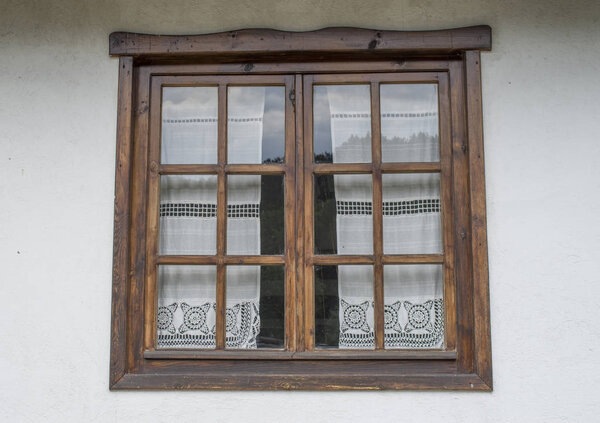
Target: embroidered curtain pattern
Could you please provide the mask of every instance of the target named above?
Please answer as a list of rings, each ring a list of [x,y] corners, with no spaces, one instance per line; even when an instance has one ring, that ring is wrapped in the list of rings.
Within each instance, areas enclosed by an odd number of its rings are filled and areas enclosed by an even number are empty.
[[[159,291],[157,321],[157,343],[159,348],[215,348],[216,300],[216,266],[159,266]],[[214,255],[216,251],[216,227],[217,177],[213,175],[162,176],[161,182],[159,251],[161,255]],[[190,95],[190,88],[186,87],[186,98],[178,99],[175,94],[172,101],[163,105],[161,154],[163,163],[217,163],[217,111],[216,88],[208,87],[195,88],[196,92]],[[256,348],[256,338],[260,330],[260,266],[227,266],[226,322],[226,348]],[[227,182],[227,254],[260,255],[260,223],[261,175],[229,175]],[[228,93],[228,162],[233,163],[257,163],[261,160],[265,87],[230,87]]]
[[[444,342],[443,314],[442,267],[438,265],[385,265],[384,270],[384,307],[385,319],[384,342],[386,348],[440,348]],[[384,254],[416,254],[441,253],[440,184],[438,174],[383,174],[383,198]],[[384,162],[439,161],[438,117],[437,92],[434,85],[382,84],[381,101],[382,158]],[[331,125],[331,135],[334,163],[358,163],[371,161],[371,112],[368,85],[340,86],[327,86]],[[336,205],[337,253],[341,255],[373,254],[372,211],[372,175],[334,175]],[[339,315],[339,348],[374,348],[373,266],[339,265],[338,271]]]
[[[384,265],[384,307],[385,319],[384,342],[386,348],[438,348],[444,345],[442,265]],[[157,318],[157,343],[159,348],[214,348],[216,324],[216,266],[203,266],[159,265],[159,292]],[[382,182],[383,206],[383,254],[442,254],[439,174],[417,174],[384,174]],[[217,176],[213,175],[172,175],[161,177],[159,254],[164,255],[216,255]],[[434,84],[387,84],[381,91],[381,133],[383,162],[439,162],[438,116],[437,92]],[[177,91],[163,107],[161,154],[163,163],[181,164],[217,163],[217,93],[214,87],[196,87],[189,96],[178,98]],[[327,86],[333,163],[367,163],[371,161],[371,105],[368,85]],[[335,199],[337,255],[373,255],[373,197],[371,174],[333,175]],[[337,269],[339,309],[339,349],[374,349],[373,267],[369,265],[339,265]],[[265,98],[265,87],[229,87],[227,119],[228,164],[261,163]],[[261,255],[261,175],[228,175],[227,180],[227,255]],[[226,348],[256,348],[260,325],[260,266],[227,266]]]

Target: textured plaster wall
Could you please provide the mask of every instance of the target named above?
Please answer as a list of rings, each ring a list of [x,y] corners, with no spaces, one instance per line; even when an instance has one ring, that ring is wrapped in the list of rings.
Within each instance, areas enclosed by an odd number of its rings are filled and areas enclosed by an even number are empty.
[[[600,165],[600,4],[596,1],[535,1],[325,0],[218,0],[187,2],[178,0],[94,1],[0,1],[0,388],[0,420],[8,422],[157,421],[331,422],[335,421],[508,422],[597,421],[599,413],[600,354]],[[117,73],[117,60],[108,57],[108,33],[117,30],[165,33],[197,33],[251,27],[305,30],[329,26],[354,26],[387,29],[433,29],[485,23],[493,27],[493,50],[482,57],[494,379],[494,393],[414,392],[108,392],[110,299]]]

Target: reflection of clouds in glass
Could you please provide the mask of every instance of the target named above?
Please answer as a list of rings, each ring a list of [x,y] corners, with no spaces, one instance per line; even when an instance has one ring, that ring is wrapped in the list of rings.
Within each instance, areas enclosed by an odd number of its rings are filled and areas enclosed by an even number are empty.
[[[228,104],[236,107],[229,107],[229,118],[250,118],[259,116],[251,116],[249,110],[256,109],[256,103],[257,99],[264,100],[264,107],[262,117],[262,143],[261,162],[282,162],[284,154],[285,124],[285,87],[281,86],[239,86],[239,87],[228,87]]]
[[[248,111],[256,109],[257,100],[262,101],[265,96],[265,87],[259,86],[253,86],[235,87],[228,87],[228,118],[234,118],[241,117],[248,118],[257,116],[251,116]]]
[[[438,107],[437,84],[383,84],[380,86],[381,104],[382,156],[384,162],[397,162],[420,161],[424,162],[439,161]]]
[[[331,85],[329,86],[323,86],[326,88],[329,99],[329,103],[335,105],[335,113],[366,113],[370,114],[370,85]]]
[[[227,143],[228,153],[227,155],[229,163],[260,163],[261,161],[265,90],[264,86],[234,86],[228,87],[227,110],[228,121],[227,122]]]
[[[437,91],[437,84],[380,84],[381,113],[414,113],[437,112],[438,108]]]
[[[285,86],[233,86],[228,88],[228,118],[244,118],[261,117],[259,113],[251,111],[256,109],[256,102],[265,99],[263,116],[262,161],[283,162],[284,152],[285,126]],[[162,113],[163,119],[207,119],[216,120],[218,115],[218,87],[164,87],[162,95]],[[204,131],[205,127],[189,128],[191,138],[196,139],[202,138],[203,134],[193,134],[194,131]]]
[[[371,120],[370,111],[371,107],[370,90],[370,85],[333,85],[327,87],[330,110],[333,151],[333,161],[339,163],[362,163],[371,161]]]
[[[332,162],[332,151],[329,102],[327,94],[327,86],[314,86],[313,103],[313,137],[315,162]]]
[[[195,164],[216,163],[217,155],[217,136],[218,92],[217,87],[163,87],[162,116],[163,120],[161,138],[161,162],[167,164]]]
[[[164,87],[163,92],[162,113],[164,118],[217,118],[218,91],[217,87]]]
[[[275,110],[279,110],[283,111],[284,105],[284,101],[285,87],[281,86],[267,86],[265,93],[265,111]]]
[[[370,132],[371,127],[370,116],[370,86],[365,84],[355,84],[351,85],[320,85],[314,86],[313,110],[314,150],[316,162],[332,162],[335,150],[335,162],[369,162],[371,157],[370,148],[371,137]]]

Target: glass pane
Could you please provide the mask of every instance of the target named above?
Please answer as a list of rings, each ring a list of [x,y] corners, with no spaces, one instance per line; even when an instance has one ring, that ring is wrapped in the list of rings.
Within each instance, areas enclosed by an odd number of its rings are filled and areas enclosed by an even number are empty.
[[[216,266],[192,266],[166,265],[159,266],[158,273],[157,343],[158,348],[180,348],[200,349],[215,348]]]
[[[339,266],[315,266],[315,347],[320,348],[363,349],[374,349],[373,267],[369,265],[341,265]]]
[[[212,175],[161,176],[160,205],[160,230],[159,253],[163,255],[187,255],[216,254],[216,214],[217,192],[217,176]]]
[[[227,254],[242,255],[277,254],[283,254],[284,250],[284,175],[228,175],[227,192],[228,211],[227,232]]]
[[[433,348],[444,348],[444,309],[443,298],[442,265],[384,265],[384,274],[385,348],[402,348],[406,349]]]
[[[285,86],[248,86],[244,87],[228,87],[228,163],[241,164],[280,163],[284,162],[285,120]]]
[[[357,175],[315,175],[314,194],[314,218],[315,254],[372,254],[373,250],[372,187],[372,178],[370,174]]]
[[[314,155],[316,163],[362,163],[371,162],[371,116],[370,85],[315,85],[313,93],[313,123]]]
[[[270,348],[283,348],[285,327],[284,312],[284,266],[227,266],[226,303],[226,347],[233,349]]]
[[[218,92],[217,87],[163,87],[162,110],[161,162],[165,164],[212,164],[217,163],[217,140]]]
[[[384,254],[437,254],[442,253],[441,218],[440,211],[440,174],[384,174],[382,181],[383,207],[383,246]]]
[[[382,162],[434,162],[439,161],[438,97],[436,84],[380,84],[382,148]]]

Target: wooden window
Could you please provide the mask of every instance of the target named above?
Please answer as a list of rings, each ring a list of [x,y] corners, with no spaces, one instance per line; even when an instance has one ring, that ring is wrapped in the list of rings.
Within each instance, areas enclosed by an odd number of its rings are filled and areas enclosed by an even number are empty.
[[[114,32],[110,37],[110,55],[119,56],[119,74],[110,387],[114,389],[492,389],[481,101],[480,51],[491,49],[491,28],[483,26],[441,31],[409,32],[334,28],[302,33],[261,30],[246,30],[198,36],[158,36]],[[184,302],[178,292],[183,288],[192,300]]]

